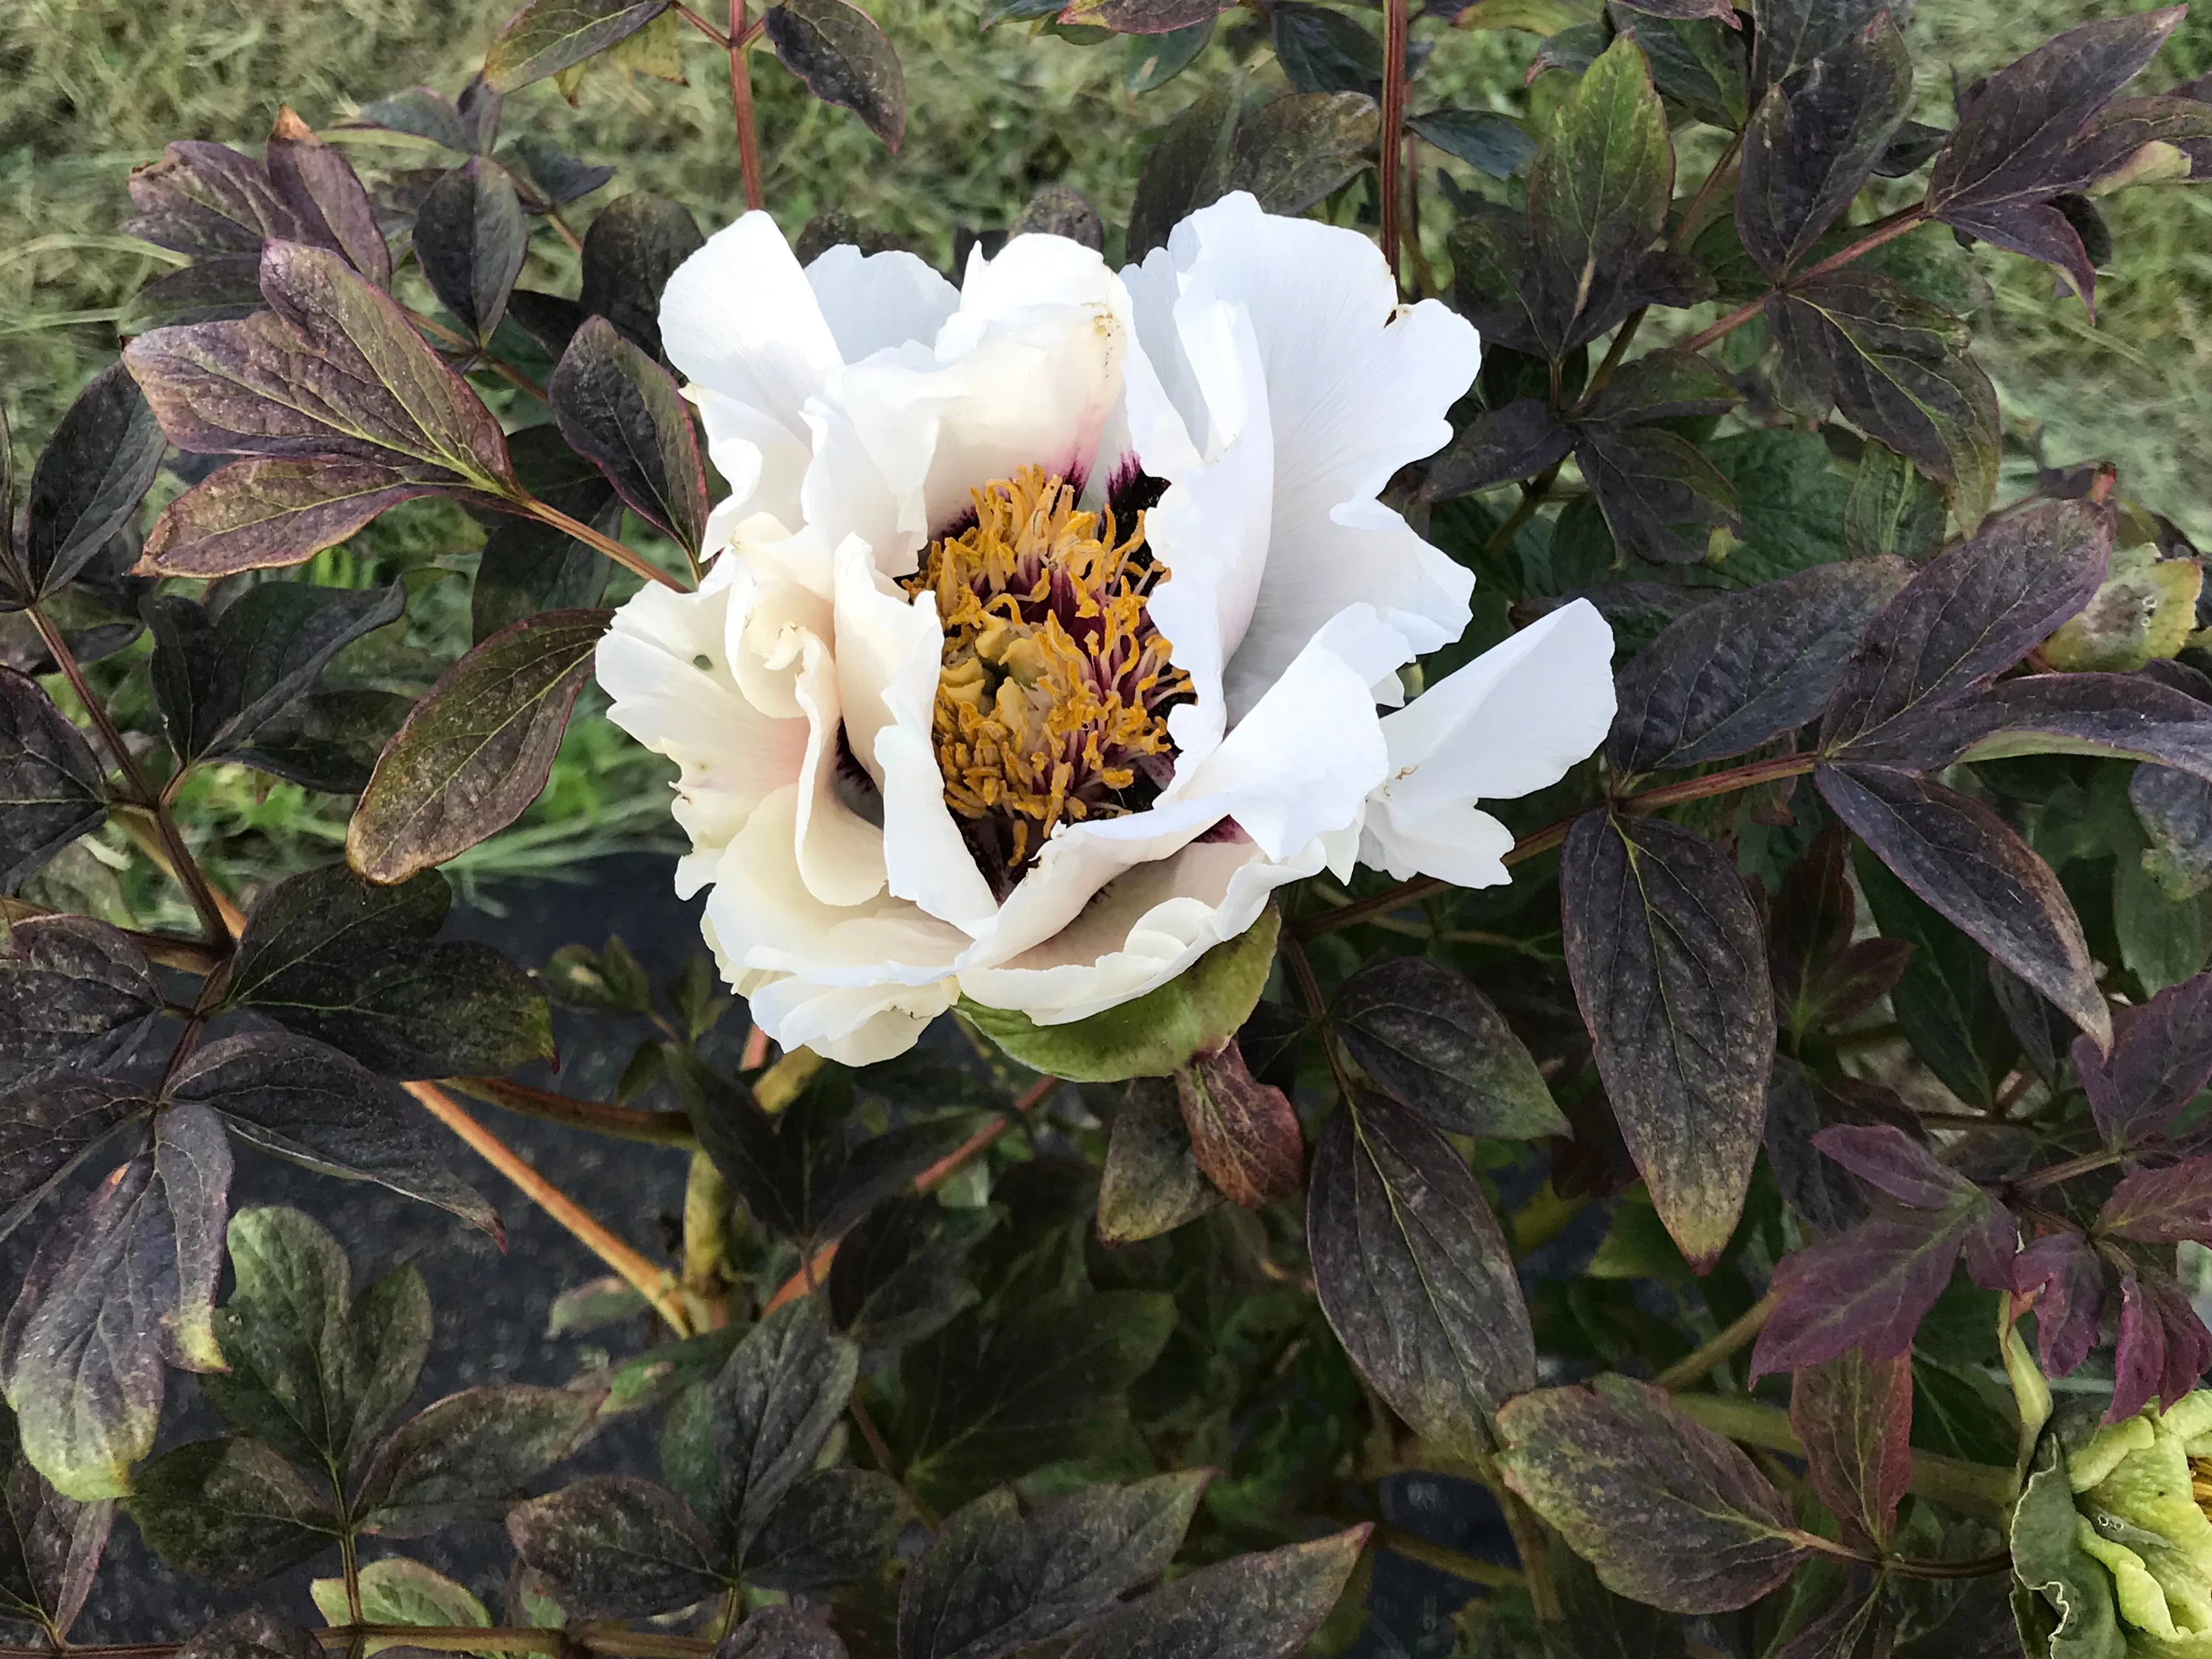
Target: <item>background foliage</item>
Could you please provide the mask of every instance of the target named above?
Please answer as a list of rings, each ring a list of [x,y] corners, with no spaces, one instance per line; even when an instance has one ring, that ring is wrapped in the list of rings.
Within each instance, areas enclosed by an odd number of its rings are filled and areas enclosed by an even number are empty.
[[[1262,1659],[1354,1642],[1378,1557],[1424,1562],[1468,1588],[1454,1638],[1470,1656],[2063,1654],[2142,1652],[2074,1526],[2068,1459],[2094,1460],[2089,1425],[2180,1401],[2212,1361],[2178,1247],[2212,1240],[2212,1170],[2197,1107],[2212,1062],[2212,734],[2188,426],[2144,418],[2196,330],[2193,191],[2081,192],[2212,168],[2212,82],[2179,19],[2117,9],[2014,65],[1967,5],[1901,19],[1858,0],[1766,0],[1755,40],[1723,0],[1483,0],[1416,15],[1410,112],[1375,38],[1385,6],[1230,8],[1190,71],[1132,98],[1165,36],[1113,32],[1210,13],[1203,0],[1008,1],[865,18],[839,0],[782,0],[757,72],[762,142],[732,167],[719,46],[653,0],[538,0],[441,64],[409,14],[56,13],[19,34],[24,121],[95,129],[75,161],[28,154],[18,197],[40,227],[0,268],[37,289],[7,337],[22,507],[2,561],[0,1225],[42,1238],[0,1335],[7,1438],[0,1608],[59,1638],[120,1515],[174,1569],[239,1587],[312,1560],[330,1640],[472,1650],[991,1659],[1020,1650]],[[1615,623],[1621,712],[1602,757],[1511,812],[1520,879],[1490,892],[1315,881],[1162,996],[1188,1006],[1042,1030],[987,1010],[913,1057],[854,1072],[741,1037],[705,963],[656,983],[617,939],[528,964],[442,934],[455,887],[611,844],[657,805],[657,778],[579,703],[606,600],[696,575],[708,483],[652,320],[665,272],[749,194],[769,195],[800,239],[903,238],[943,263],[1024,222],[1069,225],[1120,255],[1232,185],[1402,240],[1408,285],[1443,289],[1484,328],[1488,357],[1450,444],[1393,491],[1480,580],[1476,626],[1429,674],[1579,593]],[[447,1163],[448,1130],[601,1255],[613,1276],[562,1294],[556,1323],[653,1333],[564,1389],[493,1384],[414,1408],[432,1314],[409,1265],[368,1283],[307,1215],[229,1202],[234,1146],[385,1187],[497,1237],[497,1211]],[[454,1097],[689,1155],[685,1212],[657,1258],[611,1235]],[[1399,1525],[1388,1483],[1412,1472],[1452,1479],[1510,1534],[1510,1565]],[[555,1002],[639,1038],[611,1100],[549,1091]],[[515,1552],[500,1611],[393,1545],[495,1519]],[[658,1417],[658,1465],[564,1480],[547,1473],[629,1413]],[[293,1606],[212,1626],[190,1652],[316,1651]],[[1419,196],[1378,203],[1373,94],[1417,136]],[[224,1433],[155,1449],[172,1370],[193,1371]],[[356,70],[394,91],[406,42],[443,88],[347,114]]]

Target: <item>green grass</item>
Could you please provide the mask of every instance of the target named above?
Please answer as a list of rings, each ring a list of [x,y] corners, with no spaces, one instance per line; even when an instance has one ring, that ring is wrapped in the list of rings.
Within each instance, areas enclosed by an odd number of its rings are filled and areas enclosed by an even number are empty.
[[[129,209],[125,175],[172,138],[196,136],[257,147],[283,102],[325,128],[370,98],[417,81],[458,89],[514,0],[13,0],[0,16],[0,402],[22,446],[35,444],[83,380],[113,356],[115,310],[168,263],[116,234]],[[756,70],[769,202],[789,231],[833,206],[946,264],[958,228],[1003,227],[1040,185],[1065,182],[1091,198],[1111,225],[1125,219],[1150,132],[1232,63],[1219,40],[1185,76],[1139,100],[1122,92],[1122,44],[1086,49],[1012,25],[979,33],[975,0],[869,0],[903,58],[909,86],[908,139],[893,157],[847,112],[819,106],[764,54]],[[2044,269],[1984,248],[1975,254],[1993,295],[1974,319],[1981,356],[1998,381],[2020,453],[2038,439],[2052,464],[2106,457],[2121,464],[2124,490],[2212,540],[2212,189],[2138,190],[2106,204],[2118,248],[2093,327],[2075,301],[2054,301]],[[675,197],[712,230],[743,207],[724,64],[711,45],[687,28],[679,33],[687,85],[595,70],[571,109],[544,82],[510,100],[506,131],[538,131],[580,158],[618,164],[615,185],[572,210],[576,222],[629,189]],[[547,799],[517,830],[471,856],[465,882],[569,869],[589,851],[665,830],[662,765],[586,717],[565,750]],[[1913,30],[1926,115],[1941,115],[1954,68],[1971,80],[2071,22],[2143,9],[2148,0],[1922,0]],[[343,808],[240,771],[216,768],[194,791],[191,805],[244,884],[329,854]],[[435,590],[410,641],[415,669],[465,644],[465,573],[481,535],[457,510],[427,502],[375,530],[363,549]],[[1417,87],[1414,102],[1525,110],[1521,74],[1534,42],[1526,34],[1455,33],[1443,40]],[[2212,69],[2212,5],[2179,33],[2152,76],[2156,86]],[[542,235],[525,282],[573,291],[573,255]],[[73,857],[66,874],[112,899],[118,850]],[[406,152],[356,140],[361,163],[405,164]],[[134,889],[126,896],[141,914],[157,899]]]

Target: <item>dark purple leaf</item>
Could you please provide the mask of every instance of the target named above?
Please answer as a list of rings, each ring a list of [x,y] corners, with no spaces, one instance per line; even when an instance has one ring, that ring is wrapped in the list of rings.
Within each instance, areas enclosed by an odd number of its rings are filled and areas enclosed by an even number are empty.
[[[2056,1006],[2102,1047],[2110,1042],[2111,1018],[2081,928],[2063,888],[2046,864],[1990,808],[1920,775],[1891,768],[1847,764],[1820,765],[1814,774],[1822,797],[1850,829],[1913,890]]]
[[[1576,821],[1561,857],[1563,920],[1567,963],[1613,1109],[1662,1219],[1693,1267],[1710,1267],[1735,1231],[1760,1141],[1777,1024],[1760,922],[1732,858],[1696,834],[1660,818],[1590,813]]]
[[[510,626],[465,654],[414,708],[387,745],[348,826],[347,854],[350,865],[380,884],[398,882],[454,857],[514,821],[541,791],[611,612],[586,610],[545,612]]]
[[[1790,1407],[1790,1422],[1805,1449],[1808,1479],[1822,1502],[1857,1541],[1886,1547],[1894,1528],[1897,1507],[1910,1484],[1913,1386],[1909,1356],[1900,1354],[1887,1359],[1870,1358],[1863,1349],[1854,1349],[1822,1364],[1797,1370],[1793,1376]]]
[[[349,162],[338,150],[322,142],[290,108],[282,106],[267,146],[265,164],[271,187],[295,218],[304,233],[295,239],[334,250],[366,278],[382,289],[390,287],[392,261],[368,193]]]
[[[117,332],[128,337],[165,327],[242,319],[264,307],[259,283],[259,259],[257,254],[228,254],[203,258],[152,280],[131,298],[117,324]]]
[[[64,1070],[88,1079],[122,1060],[165,1006],[165,998],[149,963],[127,935],[88,916],[54,915],[27,918],[14,924],[0,950],[0,1088],[15,1088],[38,1077]],[[0,1153],[0,1171],[7,1171],[14,1159]],[[0,1173],[0,1191],[9,1184],[7,1173]]]
[[[2212,1079],[2212,974],[2167,988],[2143,1004],[2118,1011],[2113,1020],[2113,1038],[2108,1054],[2100,1054],[2085,1039],[2075,1042],[2073,1056],[2100,1133],[2110,1146],[2124,1146],[2159,1133]]]
[[[1767,1655],[1765,1659],[1890,1659],[1898,1634],[1899,1620],[1889,1588],[1882,1577],[1865,1567],[1854,1567],[1828,1603]]]
[[[0,666],[0,891],[11,891],[57,853],[99,825],[106,816],[104,771],[81,732],[63,716],[33,679],[10,668]]]
[[[1206,1474],[1203,1472],[1162,1476],[1127,1486],[1100,1486],[1042,1504],[1024,1516],[1012,1491],[1000,1487],[955,1511],[904,1578],[899,1595],[896,1659],[995,1659],[1015,1650],[1067,1638],[1110,1609],[1122,1593],[1158,1577],[1171,1561],[1194,1514]]]
[[[488,342],[498,326],[527,252],[529,234],[514,189],[504,170],[475,157],[444,175],[423,198],[416,218],[414,245],[422,271],[441,302],[478,342]]]
[[[260,1148],[325,1174],[368,1181],[445,1209],[496,1239],[504,1237],[497,1217],[489,1204],[452,1170],[419,1110],[402,1089],[320,1042],[289,1033],[264,1030],[218,1039],[196,1049],[169,1082],[172,1098],[199,1101],[223,1115],[235,1133]]]
[[[173,443],[194,453],[240,453],[288,459],[343,459],[439,470],[454,490],[502,497],[514,488],[501,428],[475,394],[424,343],[394,302],[332,252],[281,240],[270,244],[262,255],[261,287],[270,309],[239,320],[155,330],[130,343],[124,357]]]
[[[1971,1236],[2011,1224],[1977,1188],[1940,1212],[1884,1206],[1849,1232],[1818,1243],[1786,1257],[1777,1267],[1771,1285],[1780,1298],[1753,1352],[1753,1376],[1818,1365],[1861,1346],[1870,1359],[1886,1359],[1908,1350],[1921,1320],[1948,1285],[1959,1255]]]
[[[13,1416],[0,1408],[0,1616],[19,1614],[45,1626],[57,1635],[66,1635],[88,1595],[112,1525],[115,1506],[111,1499],[83,1504],[60,1495],[19,1453]]]
[[[121,227],[125,233],[194,257],[232,255],[259,256],[265,240],[312,240],[309,228],[276,190],[263,163],[222,145],[192,139],[168,143],[161,160],[134,167],[127,186],[137,214]]]
[[[1490,110],[1472,111],[1445,107],[1410,116],[1406,125],[1419,137],[1494,178],[1504,179],[1519,174],[1532,159],[1537,145],[1524,126],[1512,118]]]
[[[2179,1285],[2164,1274],[2146,1270],[2123,1274],[2112,1397],[2103,1420],[2109,1425],[2131,1418],[2153,1401],[2166,1408],[2191,1392],[2212,1363],[2212,1337]]]
[[[858,1347],[834,1329],[823,1297],[806,1296],[763,1319],[737,1347],[713,1382],[672,1414],[662,1443],[663,1472],[727,1554],[742,1555],[796,1481],[810,1469],[824,1440],[842,1415],[857,1373]]]
[[[532,212],[549,210],[595,191],[611,180],[617,170],[612,164],[591,165],[580,161],[541,137],[526,136],[516,141],[515,149],[540,196],[528,204]]]
[[[604,315],[623,336],[657,359],[662,356],[658,316],[663,292],[676,269],[704,243],[695,220],[680,204],[643,192],[633,192],[612,202],[602,210],[585,234],[579,300],[582,313],[571,322],[564,302],[526,307],[520,293],[510,303],[518,321],[551,347],[551,336],[565,328],[570,336],[588,315]],[[563,337],[559,349],[564,352],[571,338]]]
[[[1605,1375],[1587,1387],[1547,1389],[1512,1401],[1499,1413],[1500,1465],[1508,1484],[1595,1568],[1601,1583],[1616,1594],[1676,1613],[1713,1613],[1747,1606],[1788,1580],[1805,1555],[1787,1503],[1740,1449],[1674,1411],[1664,1391],[1625,1377]]]
[[[875,1471],[842,1467],[819,1470],[802,1478],[770,1516],[741,1565],[746,1582],[799,1595],[817,1595],[872,1576],[882,1566],[910,1518],[910,1504],[902,1488],[890,1477]]]
[[[605,318],[590,319],[577,331],[552,375],[548,392],[560,430],[576,452],[599,465],[631,507],[694,553],[701,547],[708,508],[706,478],[690,414],[672,376],[647,354],[620,335]]]
[[[1267,103],[1242,118],[1232,143],[1222,180],[1225,190],[1249,190],[1267,212],[1290,216],[1305,211],[1373,166],[1380,112],[1374,98],[1358,91],[1295,91]]]
[[[1864,1217],[1868,1206],[1856,1182],[1817,1150],[1813,1139],[1826,1121],[1803,1066],[1786,1056],[1778,1056],[1770,1085],[1763,1140],[1779,1193],[1791,1211],[1819,1233],[1841,1232]]]
[[[295,565],[349,538],[392,505],[450,489],[450,479],[440,470],[354,459],[246,459],[223,466],[166,506],[147,538],[139,569],[144,574],[217,577],[250,569]]]
[[[434,872],[392,886],[374,886],[338,865],[303,872],[265,888],[252,909],[232,965],[226,1006],[247,1006],[389,1076],[408,1077],[500,1074],[553,1054],[549,1005],[528,976],[490,947],[467,941],[432,942],[450,903],[450,889]]]
[[[1802,259],[1860,192],[1912,104],[1911,60],[1895,21],[1879,13],[1867,29],[1769,88],[1745,131],[1738,189],[1736,224],[1745,247],[1768,274],[1778,279]]]
[[[1097,1234],[1108,1244],[1133,1243],[1170,1231],[1223,1202],[1223,1194],[1199,1167],[1171,1079],[1131,1079],[1111,1123],[1097,1200]],[[845,1261],[845,1247],[840,1247],[838,1263]]]
[[[1575,454],[1617,544],[1637,557],[1661,564],[1696,564],[1708,558],[1715,530],[1741,530],[1735,490],[1715,465],[1680,434],[1657,426],[1625,429],[1615,425],[1592,423],[1578,427]]]
[[[232,1158],[221,1121],[203,1107],[185,1103],[160,1115],[149,1148],[116,1170],[42,1241],[0,1334],[0,1384],[16,1411],[24,1453],[59,1492],[81,1502],[119,1496],[131,1489],[131,1469],[152,1447],[165,1385],[164,1362],[194,1370],[218,1370],[222,1363],[211,1328],[213,1297],[222,1259],[222,1231]]]
[[[1439,1132],[1398,1103],[1371,1095],[1339,1106],[1316,1147],[1309,1188],[1308,1243],[1321,1307],[1352,1361],[1391,1407],[1425,1439],[1479,1455],[1490,1445],[1490,1420],[1501,1401],[1534,1385],[1536,1359],[1528,1316],[1502,1234],[1468,1165]]]
[[[510,519],[492,531],[479,557],[471,598],[473,643],[478,646],[507,628],[548,611],[599,608],[615,566],[599,550],[536,520]],[[584,515],[602,534],[615,534],[624,505],[608,488],[595,511]]]
[[[1814,1141],[1822,1152],[1875,1188],[1911,1208],[1941,1210],[1970,1200],[1978,1189],[1972,1181],[1936,1160],[1925,1146],[1893,1125],[1856,1125],[1829,1127],[1814,1135]]]
[[[2133,1170],[2121,1180],[2099,1213],[2096,1224],[2100,1232],[2151,1244],[2173,1244],[2187,1241],[2212,1242],[2212,1158],[2196,1158],[2163,1167]]]
[[[1174,227],[1199,208],[1212,204],[1224,193],[1226,171],[1242,111],[1242,84],[1226,79],[1209,88],[1162,127],[1144,162],[1133,200],[1126,241],[1128,258],[1139,261],[1152,249],[1165,245]]]
[[[311,1486],[298,1469],[257,1438],[240,1436],[186,1443],[149,1461],[137,1472],[128,1509],[144,1541],[172,1568],[234,1589],[256,1583],[330,1548],[338,1528],[325,1494]]]
[[[1754,88],[1763,90],[1821,58],[1845,47],[1854,38],[1863,35],[1884,11],[1900,11],[1890,0],[1764,0],[1759,10],[1753,45],[1753,76]]]
[[[1339,1601],[1362,1553],[1370,1528],[1364,1524],[1311,1541],[1231,1558],[1189,1572],[1116,1610],[1066,1650],[1066,1659],[1292,1659]]]
[[[669,0],[529,0],[503,23],[488,51],[483,69],[484,85],[495,93],[505,94],[578,64],[640,30],[667,9]]]
[[[1463,495],[1510,479],[1529,477],[1563,459],[1573,448],[1574,434],[1540,399],[1522,398],[1501,409],[1479,414],[1444,451],[1430,462],[1421,492],[1426,500],[1441,501]]]
[[[147,605],[146,616],[156,644],[150,674],[171,746],[181,759],[196,760],[234,750],[312,686],[332,657],[346,645],[401,617],[406,588],[397,581],[383,589],[322,588],[295,582],[266,582],[249,588],[213,619],[201,605],[178,594],[162,594]]]
[[[115,1130],[151,1111],[155,1103],[143,1085],[93,1075],[45,1076],[0,1095],[0,1237],[9,1233]],[[87,921],[69,916],[57,921]]]
[[[2040,1292],[2035,1305],[2039,1364],[2045,1376],[2056,1379],[2073,1373],[2098,1343],[2106,1295],[2107,1268],[2083,1234],[2067,1231],[2048,1235],[2028,1244],[2014,1260],[2012,1289],[2021,1296]]]
[[[907,119],[904,74],[889,40],[869,15],[846,0],[778,0],[762,14],[767,38],[780,59],[821,101],[852,109],[896,154],[902,140]]]
[[[24,600],[43,599],[63,588],[129,522],[158,470],[167,444],[149,405],[122,365],[114,363],[97,375],[66,410],[33,469],[26,512],[23,551]]]
[[[2057,37],[1987,78],[1964,100],[1958,125],[1935,166],[1928,200],[1936,216],[1955,222],[1961,213],[2041,198],[2092,182],[2069,166],[2069,151],[2100,108],[2146,66],[2185,13],[2185,7],[2173,7],[2084,25]]]
[[[592,1425],[601,1396],[563,1389],[505,1384],[471,1388],[438,1401],[395,1430],[376,1449],[360,1480],[352,1507],[368,1530],[402,1537],[421,1536],[459,1519],[497,1519],[522,1487],[571,1452]]]
[[[1252,1079],[1234,1041],[1214,1053],[1197,1054],[1176,1076],[1178,1102],[1199,1166],[1231,1201],[1255,1210],[1297,1193],[1301,1187],[1304,1164],[1304,1137],[1296,1111],[1283,1091]]]
[[[1766,314],[1782,355],[1784,380],[1794,408],[1817,417],[1834,405],[1849,421],[1942,483],[1963,526],[1978,526],[1994,494],[1999,450],[1998,408],[1988,375],[1965,354],[1966,330],[1958,319],[1870,268],[1846,267],[1796,283],[1769,301]]]
[[[686,1607],[720,1587],[722,1582],[713,1563],[714,1546],[696,1516],[678,1496],[648,1480],[628,1475],[600,1475],[516,1505],[507,1516],[506,1529],[522,1562],[548,1580],[560,1605],[574,1617],[634,1618],[655,1615]]]
[[[2085,754],[2150,761],[2212,780],[2212,708],[2182,691],[2141,675],[2080,672],[2027,675],[2002,681],[1960,703],[1940,702],[1901,719],[1873,738],[1853,744],[1853,756],[1931,771],[1960,760],[1981,761],[2027,754]]]
[[[1677,350],[1658,350],[1642,356],[1621,369],[1592,399],[1586,412],[1590,419],[1608,422],[1624,428],[1653,422],[1681,420],[1724,413],[1742,401],[1741,392],[1728,375],[1702,356]]]
[[[535,339],[549,356],[556,361],[587,314],[578,301],[519,287],[509,295],[507,317]],[[657,326],[653,336],[657,341]]]
[[[1821,564],[1779,581],[1712,599],[1669,625],[1616,677],[1618,710],[1607,745],[1607,759],[1616,772],[1630,774],[1699,764],[1744,753],[1812,720],[1828,702],[1844,665],[1875,614],[1905,584],[1910,568],[1893,557]]]
[[[714,1648],[712,1659],[847,1659],[847,1650],[824,1618],[794,1603],[766,1606],[749,1613],[738,1628]]]
[[[361,107],[355,117],[339,125],[345,128],[363,128],[398,132],[425,138],[456,152],[467,154],[472,146],[453,100],[429,87],[417,85],[374,100]]]
[[[1526,1139],[1566,1134],[1567,1126],[1528,1050],[1486,997],[1459,972],[1423,957],[1394,957],[1372,964],[1347,979],[1338,993],[1332,1015],[1352,1057],[1378,1085],[1449,1133]]]

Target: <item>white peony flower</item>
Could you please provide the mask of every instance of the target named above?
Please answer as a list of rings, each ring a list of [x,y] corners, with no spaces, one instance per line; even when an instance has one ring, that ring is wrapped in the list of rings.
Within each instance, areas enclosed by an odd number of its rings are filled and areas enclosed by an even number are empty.
[[[769,217],[753,212],[714,236],[668,283],[659,325],[732,494],[709,521],[710,572],[696,594],[647,587],[621,608],[597,658],[618,725],[682,767],[675,813],[691,839],[678,890],[711,886],[703,929],[726,975],[776,1040],[855,1064],[896,1055],[962,996],[1051,1024],[1085,1018],[1157,988],[1255,922],[1273,888],[1327,868],[1346,878],[1356,862],[1474,886],[1503,882],[1510,833],[1476,805],[1550,784],[1601,742],[1613,713],[1608,627],[1586,603],[1557,611],[1395,711],[1401,667],[1460,636],[1473,579],[1376,499],[1395,471],[1449,441],[1448,408],[1470,386],[1480,360],[1474,330],[1435,301],[1401,308],[1380,252],[1355,232],[1265,214],[1241,194],[1191,216],[1164,248],[1118,275],[1079,243],[1034,234],[971,261],[957,291],[914,256],[835,247],[803,270]]]

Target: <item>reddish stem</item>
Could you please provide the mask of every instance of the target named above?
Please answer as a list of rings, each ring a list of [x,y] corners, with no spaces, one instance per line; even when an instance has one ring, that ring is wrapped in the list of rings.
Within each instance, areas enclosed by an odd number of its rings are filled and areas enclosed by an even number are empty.
[[[748,210],[759,210],[764,204],[747,49],[750,40],[746,17],[746,0],[729,0],[727,39],[730,82],[739,149],[744,187]]]
[[[1399,279],[1401,264],[1401,212],[1402,149],[1399,140],[1405,122],[1407,94],[1405,68],[1409,29],[1407,0],[1384,0],[1384,71],[1380,139],[1382,239],[1394,280],[1401,294],[1404,287]]]

